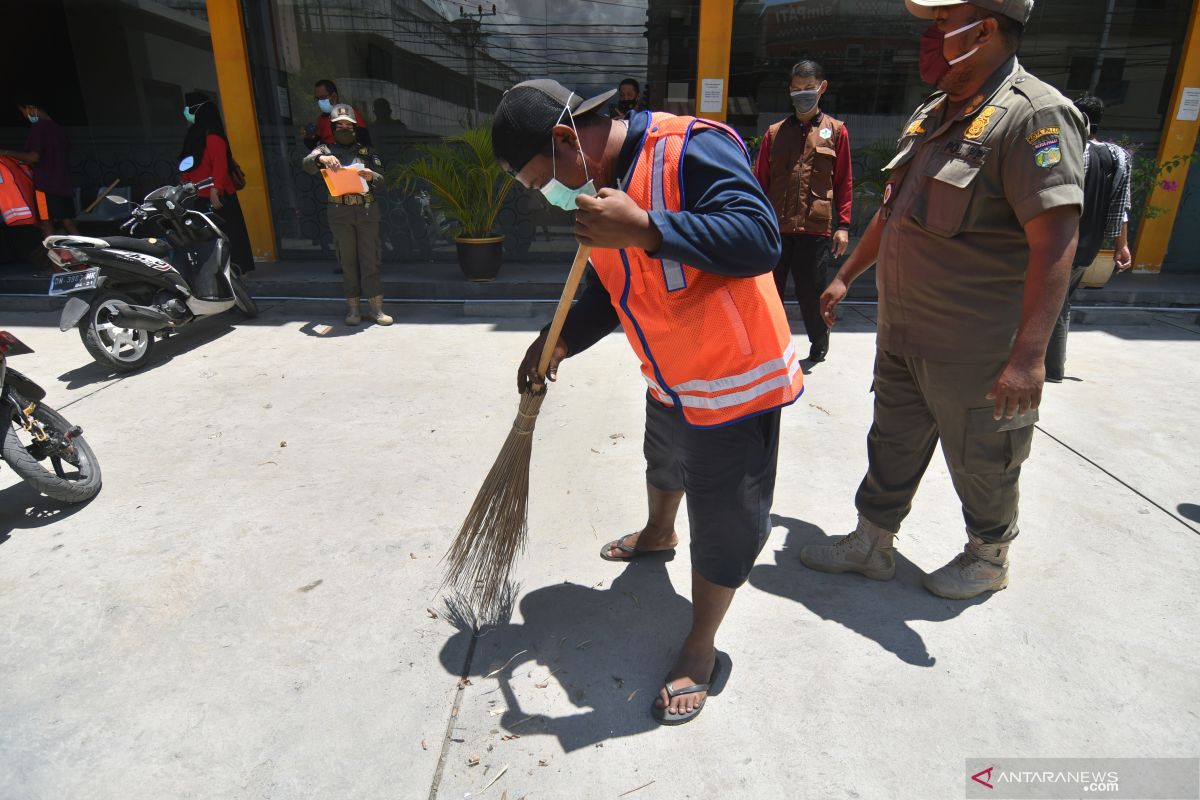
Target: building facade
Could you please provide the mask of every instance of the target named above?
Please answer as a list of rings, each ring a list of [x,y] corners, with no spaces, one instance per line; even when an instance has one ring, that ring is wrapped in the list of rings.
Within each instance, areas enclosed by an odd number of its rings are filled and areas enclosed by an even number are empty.
[[[848,122],[856,152],[856,230],[865,224],[879,198],[879,170],[905,118],[928,91],[916,74],[921,23],[907,14],[902,0],[801,0],[775,3],[734,0],[623,0],[612,7],[569,3],[550,11],[548,2],[506,0],[497,10],[442,0],[41,0],[18,5],[29,36],[12,37],[4,55],[9,84],[0,91],[0,147],[20,148],[27,130],[13,108],[18,97],[32,93],[68,131],[74,143],[73,168],[83,201],[116,179],[135,197],[174,179],[186,124],[181,115],[185,92],[200,90],[219,100],[236,157],[248,176],[243,202],[257,257],[274,260],[333,259],[321,184],[300,170],[301,130],[319,114],[312,93],[317,79],[331,79],[366,120],[374,144],[389,165],[420,157],[421,145],[488,121],[506,87],[529,77],[553,77],[584,92],[598,91],[625,75],[640,80],[650,108],[724,118],[752,142],[789,111],[787,85],[790,66],[805,57],[822,63],[831,85],[822,107]],[[1199,0],[1038,0],[1019,55],[1026,68],[1072,97],[1092,91],[1108,103],[1102,136],[1136,151],[1135,263],[1148,271],[1200,270],[1200,171],[1186,164],[1158,173],[1158,164],[1195,151],[1200,85]],[[384,258],[394,262],[454,256],[448,232],[421,191],[396,188],[384,197]],[[498,221],[509,257],[559,262],[572,248],[569,215],[547,207],[534,192],[513,191]]]

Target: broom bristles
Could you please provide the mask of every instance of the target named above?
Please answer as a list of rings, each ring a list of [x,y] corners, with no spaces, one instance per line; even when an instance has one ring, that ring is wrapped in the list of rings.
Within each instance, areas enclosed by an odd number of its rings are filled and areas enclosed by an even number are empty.
[[[531,459],[533,429],[546,392],[522,394],[517,416],[502,449],[482,485],[464,522],[445,557],[448,565],[443,587],[449,587],[469,601],[481,618],[491,618],[503,603],[511,571],[517,557],[524,549],[528,531],[529,468]]]

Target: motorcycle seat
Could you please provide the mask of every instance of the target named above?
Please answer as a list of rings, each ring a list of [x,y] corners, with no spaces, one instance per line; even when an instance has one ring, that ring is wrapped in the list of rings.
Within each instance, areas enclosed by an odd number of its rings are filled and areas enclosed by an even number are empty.
[[[152,256],[157,258],[164,259],[169,255],[171,249],[168,243],[162,240],[152,242],[142,239],[120,236],[103,237],[111,248],[130,251]]]

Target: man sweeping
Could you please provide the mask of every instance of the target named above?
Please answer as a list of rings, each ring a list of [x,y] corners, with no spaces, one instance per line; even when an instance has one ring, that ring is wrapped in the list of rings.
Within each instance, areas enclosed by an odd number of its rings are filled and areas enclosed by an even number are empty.
[[[648,520],[642,529],[605,545],[603,559],[625,561],[676,547],[674,524],[679,503],[686,497],[689,510],[693,575],[693,622],[652,711],[663,724],[680,724],[698,715],[719,669],[714,637],[737,588],[744,583],[767,537],[776,470],[781,409],[801,395],[803,376],[772,273],[781,253],[777,219],[752,172],[746,147],[734,131],[719,123],[646,111],[615,120],[599,113],[613,92],[585,100],[552,80],[535,80],[516,85],[502,99],[492,127],[496,157],[523,186],[539,189],[551,204],[576,212],[575,235],[581,244],[592,247],[593,276],[565,322],[546,376],[553,380],[561,360],[576,356],[622,324],[649,386],[644,449],[647,462]],[[517,375],[522,393],[538,382],[537,365],[546,332],[529,349]]]

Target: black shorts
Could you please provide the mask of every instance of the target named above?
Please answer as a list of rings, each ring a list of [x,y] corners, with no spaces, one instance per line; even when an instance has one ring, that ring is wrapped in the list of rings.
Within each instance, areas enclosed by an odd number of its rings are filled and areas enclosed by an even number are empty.
[[[40,193],[45,202],[45,209],[39,208],[39,215],[46,221],[60,221],[66,219],[74,219],[76,215],[76,208],[73,197],[69,196],[44,193]]]
[[[685,492],[690,523],[690,551],[693,568],[707,581],[733,589],[745,582],[756,559],[765,544],[770,530],[770,514],[777,468],[781,409],[777,409],[718,428],[695,428],[687,425],[678,412],[648,396],[644,446],[648,483],[661,490]]]

